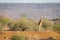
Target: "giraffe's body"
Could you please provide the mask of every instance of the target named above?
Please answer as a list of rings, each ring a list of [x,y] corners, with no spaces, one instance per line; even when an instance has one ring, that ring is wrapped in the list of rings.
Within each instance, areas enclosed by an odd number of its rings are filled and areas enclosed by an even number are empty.
[[[43,31],[42,24],[42,17],[38,23],[38,25],[39,31]]]

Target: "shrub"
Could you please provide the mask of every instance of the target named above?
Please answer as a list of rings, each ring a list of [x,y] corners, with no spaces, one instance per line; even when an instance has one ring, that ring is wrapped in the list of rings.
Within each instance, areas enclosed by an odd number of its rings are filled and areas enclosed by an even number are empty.
[[[53,25],[52,21],[48,20],[49,19],[44,19],[42,25],[42,26],[44,29],[53,30]]]
[[[4,30],[3,29],[3,26],[0,24],[0,31]]]
[[[60,31],[60,25],[56,24],[53,26],[53,30],[56,31]]]
[[[0,31],[2,31],[3,30],[1,26],[0,27]]]
[[[24,40],[24,36],[22,35],[17,36],[19,35],[13,35],[11,38],[11,40]]]
[[[37,29],[37,24],[34,23],[27,19],[23,18],[21,19],[15,23],[12,29],[10,30],[17,31],[36,31]]]
[[[49,37],[47,40],[55,40],[53,37]]]

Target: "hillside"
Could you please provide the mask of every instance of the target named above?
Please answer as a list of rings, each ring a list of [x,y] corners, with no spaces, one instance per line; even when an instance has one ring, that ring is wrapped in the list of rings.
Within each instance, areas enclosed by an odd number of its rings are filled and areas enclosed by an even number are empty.
[[[10,17],[14,19],[21,17],[22,14],[25,14],[29,17],[27,18],[32,18],[39,19],[41,15],[45,18],[50,18],[48,19],[56,18],[60,18],[60,3],[0,3],[0,14],[4,14],[8,16],[9,17]]]

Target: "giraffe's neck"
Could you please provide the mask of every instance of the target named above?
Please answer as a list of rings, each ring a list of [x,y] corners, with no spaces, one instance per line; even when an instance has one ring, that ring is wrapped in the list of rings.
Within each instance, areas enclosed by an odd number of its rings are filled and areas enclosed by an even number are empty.
[[[38,24],[39,31],[40,31],[44,30],[42,28],[42,20],[41,18]]]

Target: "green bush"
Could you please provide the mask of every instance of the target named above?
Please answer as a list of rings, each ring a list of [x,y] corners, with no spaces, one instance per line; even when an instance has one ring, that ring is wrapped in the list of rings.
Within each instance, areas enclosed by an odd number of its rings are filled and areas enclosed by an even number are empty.
[[[14,25],[11,30],[16,31],[36,31],[37,29],[38,24],[37,26],[37,24],[32,22],[29,20],[25,18],[21,18],[21,19],[17,21]]]
[[[3,27],[1,23],[0,25],[0,31],[4,30],[3,29]]]
[[[16,35],[13,35],[11,38],[11,40],[24,40],[25,39],[23,35],[18,35],[20,36]]]
[[[7,24],[10,29],[10,30],[14,27],[14,23],[11,22]]]
[[[56,24],[53,26],[53,30],[56,31],[60,31],[60,25]]]
[[[53,30],[53,25],[52,21],[51,21],[47,19],[46,19],[44,20],[43,21],[42,26],[44,29]]]
[[[0,27],[0,31],[2,31],[3,30],[1,26]]]
[[[21,17],[21,19],[12,20],[6,17],[3,16],[5,15],[0,15],[0,23],[2,24],[0,28],[1,31],[3,27],[4,29],[6,25],[8,28],[9,26],[9,30],[14,31],[38,31],[38,26],[36,22],[35,24],[32,20],[31,18],[31,20],[27,19],[27,15],[23,14]]]
[[[10,21],[10,19],[6,18],[0,18],[0,22],[3,24],[8,24]]]

